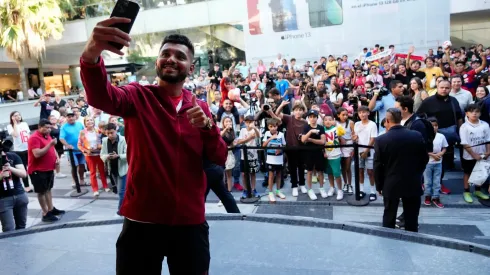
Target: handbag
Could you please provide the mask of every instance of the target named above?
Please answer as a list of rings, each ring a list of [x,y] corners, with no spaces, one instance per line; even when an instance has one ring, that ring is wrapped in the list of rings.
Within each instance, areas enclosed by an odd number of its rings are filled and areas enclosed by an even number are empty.
[[[456,124],[449,127],[443,128],[439,128],[438,132],[445,136],[445,137],[447,141],[450,146],[460,142],[461,140],[458,131],[457,120],[453,101],[450,97],[449,99],[451,102],[454,120]]]
[[[469,179],[469,183],[474,185],[477,186],[481,186],[488,178],[490,174],[490,161],[488,160],[483,159],[478,161],[477,161],[473,169]]]

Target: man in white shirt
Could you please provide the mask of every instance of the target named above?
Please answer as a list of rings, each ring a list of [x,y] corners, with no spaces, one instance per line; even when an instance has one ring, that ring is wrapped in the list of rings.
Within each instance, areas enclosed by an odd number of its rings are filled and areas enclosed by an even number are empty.
[[[261,83],[257,77],[257,74],[256,73],[252,73],[251,78],[251,83],[250,81],[249,86],[251,90],[251,91],[255,91],[258,87],[259,84]]]
[[[277,60],[274,61],[274,65],[276,69],[277,68],[282,65],[282,55],[279,53],[277,56]]]
[[[471,92],[461,88],[462,86],[462,78],[460,75],[456,75],[451,77],[451,91],[449,95],[455,97],[457,100],[459,104],[462,111],[463,113],[465,109],[473,100],[473,97],[471,93]]]
[[[139,82],[140,85],[148,85],[150,84],[146,77],[147,76],[142,76],[140,81]]]

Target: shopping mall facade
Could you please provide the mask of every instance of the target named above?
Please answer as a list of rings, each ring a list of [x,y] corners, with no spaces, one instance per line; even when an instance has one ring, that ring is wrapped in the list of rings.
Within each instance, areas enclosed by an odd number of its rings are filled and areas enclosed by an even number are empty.
[[[105,56],[109,80],[134,79],[134,75],[152,77],[154,73],[152,62],[157,54],[162,39],[166,34],[178,32],[187,35],[194,43],[196,51],[196,67],[206,70],[210,63],[217,62],[226,67],[234,60],[245,59],[254,66],[260,58],[267,64],[276,58],[278,52],[286,58],[295,57],[300,60],[316,60],[319,56],[329,54],[355,56],[362,47],[369,47],[377,43],[382,45],[395,44],[400,52],[414,43],[420,51],[436,47],[449,38],[457,46],[465,46],[477,43],[490,47],[490,0],[330,0],[336,8],[315,15],[315,9],[322,9],[305,0],[140,0],[141,9],[132,31],[133,42],[126,57]],[[67,93],[73,85],[81,86],[78,63],[78,58],[95,24],[109,15],[114,5],[114,1],[88,0],[91,4],[75,8],[66,23],[62,39],[48,41],[44,64],[45,86],[48,91],[62,94]],[[19,74],[16,64],[6,56],[4,51],[0,48],[0,91],[19,88]],[[30,86],[39,86],[36,63],[27,61],[25,73]],[[288,16],[279,17],[275,10],[278,5],[289,10]]]

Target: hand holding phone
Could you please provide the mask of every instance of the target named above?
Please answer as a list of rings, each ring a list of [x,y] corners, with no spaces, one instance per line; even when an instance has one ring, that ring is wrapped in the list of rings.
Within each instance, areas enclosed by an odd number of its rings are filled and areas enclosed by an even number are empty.
[[[139,4],[126,0],[118,0],[110,18],[99,22],[94,28],[91,35],[86,44],[81,57],[84,62],[95,64],[103,51],[106,50],[123,56],[122,47],[124,46],[128,47],[131,40],[129,32],[139,10]]]

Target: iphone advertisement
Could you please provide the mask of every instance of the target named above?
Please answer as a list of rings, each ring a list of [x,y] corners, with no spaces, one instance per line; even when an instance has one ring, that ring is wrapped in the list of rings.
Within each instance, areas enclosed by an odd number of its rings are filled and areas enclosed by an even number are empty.
[[[247,60],[251,62],[262,60],[276,60],[278,52],[282,54],[283,58],[295,58],[302,61],[311,60],[317,60],[322,56],[332,54],[337,56],[345,54],[353,57],[358,55],[363,47],[372,47],[376,44],[387,46],[393,44],[398,51],[402,51],[413,45],[419,50],[437,47],[444,41],[449,39],[450,4],[445,0],[291,0],[247,0],[248,24],[245,24],[245,40]]]

